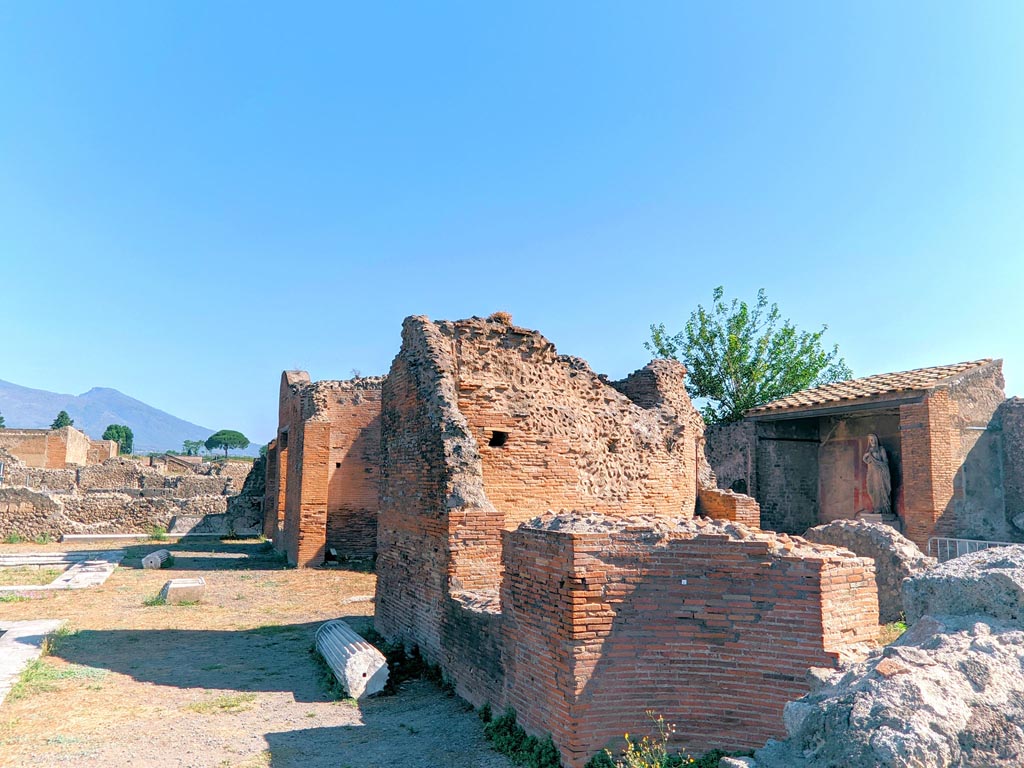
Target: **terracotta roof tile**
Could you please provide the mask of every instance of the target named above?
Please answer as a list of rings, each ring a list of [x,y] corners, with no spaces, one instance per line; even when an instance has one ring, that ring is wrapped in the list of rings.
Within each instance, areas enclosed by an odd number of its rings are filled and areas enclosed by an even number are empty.
[[[992,358],[949,365],[924,368],[901,372],[881,374],[829,384],[797,392],[780,399],[749,410],[746,415],[751,416],[809,408],[814,408],[877,396],[929,390],[966,371],[992,363]]]

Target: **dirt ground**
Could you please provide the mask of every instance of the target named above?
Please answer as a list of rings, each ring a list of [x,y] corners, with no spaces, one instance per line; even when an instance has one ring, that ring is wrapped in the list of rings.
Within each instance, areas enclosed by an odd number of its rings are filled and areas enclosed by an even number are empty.
[[[362,703],[332,699],[312,651],[314,628],[327,619],[346,618],[359,632],[370,625],[374,574],[342,569],[290,570],[262,544],[248,542],[127,545],[128,557],[102,587],[36,594],[30,600],[0,603],[0,621],[52,618],[66,619],[71,632],[56,640],[36,679],[0,706],[0,766],[125,766],[209,768],[448,768],[510,768],[508,760],[488,749],[478,717],[460,701],[427,682],[407,682],[396,695],[371,698]],[[207,582],[207,599],[195,606],[144,605],[170,577],[203,576]],[[175,553],[175,565],[168,571],[142,570],[140,556],[162,546]],[[0,545],[0,552],[67,551],[65,545]],[[108,548],[77,545],[73,550]]]

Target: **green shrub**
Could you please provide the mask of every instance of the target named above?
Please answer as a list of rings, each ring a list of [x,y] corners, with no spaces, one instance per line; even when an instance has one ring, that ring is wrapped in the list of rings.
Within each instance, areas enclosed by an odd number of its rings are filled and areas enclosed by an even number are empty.
[[[156,541],[165,541],[168,539],[166,527],[161,525],[154,525],[150,527],[149,535],[150,539]]]
[[[481,719],[485,719],[485,735],[495,750],[507,756],[514,764],[528,768],[561,768],[560,756],[550,735],[542,739],[527,734],[517,722],[515,711],[511,708],[506,709],[502,715],[492,719],[489,705],[479,711]]]
[[[9,534],[3,539],[3,543],[10,544],[16,544],[21,543],[25,540],[21,535],[16,532]]]

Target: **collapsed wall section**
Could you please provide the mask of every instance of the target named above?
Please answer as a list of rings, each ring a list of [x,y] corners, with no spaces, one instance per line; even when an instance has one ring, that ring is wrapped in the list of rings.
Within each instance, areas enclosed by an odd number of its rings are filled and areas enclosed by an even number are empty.
[[[622,733],[649,734],[651,709],[677,725],[676,746],[692,750],[750,747],[784,734],[782,711],[785,702],[806,692],[805,673],[809,666],[835,667],[842,657],[853,656],[877,636],[877,604],[873,562],[846,551],[717,521],[565,515],[549,515],[505,535],[506,578],[502,594],[504,617],[505,701],[515,707],[520,721],[531,732],[551,731],[567,765],[577,768]]]

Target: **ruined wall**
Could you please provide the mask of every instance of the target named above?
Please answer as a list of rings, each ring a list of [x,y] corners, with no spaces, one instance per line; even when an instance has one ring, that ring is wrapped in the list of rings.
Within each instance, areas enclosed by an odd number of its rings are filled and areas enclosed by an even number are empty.
[[[283,371],[279,391],[279,425],[277,437],[277,498],[270,506],[277,511],[276,533],[273,538],[275,549],[283,553],[295,545],[289,540],[295,536],[296,527],[285,531],[285,519],[289,490],[290,450],[294,435],[300,429],[301,417],[302,391],[311,383],[308,373],[303,371]],[[299,491],[297,486],[293,492]]]
[[[15,533],[29,539],[45,535],[56,538],[64,534],[107,533],[147,533],[157,526],[179,533],[195,532],[248,535],[253,524],[252,503],[247,499],[244,480],[252,468],[248,463],[204,464],[192,476],[166,476],[151,468],[126,458],[113,458],[101,465],[59,470],[29,467],[5,453],[0,453],[5,465],[4,480],[0,496],[0,538]]]
[[[1013,541],[1024,531],[1024,399],[1012,398],[1005,401],[999,410],[998,415],[1002,430],[1003,448],[1003,479],[1005,514],[1011,525],[1014,532]]]
[[[48,449],[51,459],[53,468],[60,468],[67,464],[82,466],[87,464],[90,440],[88,436],[76,429],[68,427],[57,430],[51,430],[48,435]],[[63,463],[55,463],[54,458],[60,456],[62,451],[64,459]]]
[[[349,381],[323,381],[304,385],[299,393],[299,409],[290,424],[285,501],[282,537],[289,562],[301,566],[315,566],[324,563],[327,547],[334,547],[342,558],[370,558],[376,550],[376,523],[379,501],[381,378],[360,378]]]
[[[89,440],[86,463],[90,465],[103,463],[105,461],[118,455],[119,448],[117,442],[112,440]]]
[[[696,498],[698,462],[704,463],[702,446],[703,422],[690,406],[683,384],[686,369],[673,361],[661,361],[617,385],[638,398],[636,403],[593,373],[583,360],[558,355],[553,344],[538,333],[492,320],[476,319],[436,324],[452,348],[458,411],[465,417],[482,459],[484,489],[490,501],[504,514],[507,529],[547,510],[578,509],[614,511],[624,506],[642,507],[656,513],[692,515]]]
[[[651,733],[650,710],[677,726],[673,746],[693,752],[755,746],[785,733],[781,711],[787,701],[808,691],[804,676],[809,666],[837,667],[841,657],[855,655],[878,634],[873,562],[843,551],[718,522],[562,515],[548,516],[509,533],[506,538],[506,578],[502,592],[504,615],[505,702],[515,708],[520,722],[533,733],[551,732],[567,766],[578,768],[609,742],[621,739],[622,733]]]
[[[757,470],[757,499],[761,506],[762,528],[798,535],[818,523],[819,514],[818,496],[819,486],[819,435],[817,419],[761,422],[756,424],[757,432],[756,458]]]
[[[705,431],[706,444],[705,449],[707,458],[716,476],[718,487],[749,495],[756,498],[758,494],[756,452],[757,432],[755,422],[748,420],[709,426]]]
[[[48,466],[47,460],[48,430],[21,430],[9,429],[0,430],[0,449],[6,450],[28,466],[33,467],[44,468]],[[63,463],[59,466],[63,467]]]
[[[749,496],[732,491],[715,488],[701,488],[698,494],[698,501],[697,510],[699,514],[711,519],[738,522],[754,529],[760,528],[760,508],[758,503]]]
[[[1017,529],[1007,517],[1003,484],[1003,443],[1000,424],[996,415],[1005,400],[1001,361],[997,361],[961,377],[949,386],[952,428],[957,466],[951,503],[943,514],[941,522],[947,526],[951,524],[959,538],[1024,541],[1024,532]]]
[[[263,535],[269,539],[274,539],[279,536],[278,513],[278,504],[279,462],[277,440],[273,439],[268,443],[266,460],[265,489],[263,505],[264,516],[263,523]]]
[[[1003,401],[1003,382],[1000,360],[965,374],[950,384],[930,392],[922,402],[900,406],[900,430],[904,464],[904,533],[924,550],[931,536],[1001,540],[1021,540],[1023,533],[1012,524],[1006,508],[1003,488],[1005,463],[997,413]]]
[[[867,467],[862,458],[868,450],[869,435],[875,434],[888,457],[891,479],[893,512],[902,517],[903,506],[902,489],[902,453],[900,443],[899,416],[898,408],[887,412],[872,412],[861,415],[838,416],[820,419],[819,478],[818,490],[819,502],[818,523],[826,523],[840,519],[855,519],[859,513],[872,513],[873,504],[867,489]]]

